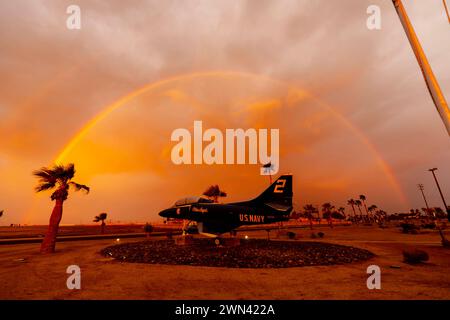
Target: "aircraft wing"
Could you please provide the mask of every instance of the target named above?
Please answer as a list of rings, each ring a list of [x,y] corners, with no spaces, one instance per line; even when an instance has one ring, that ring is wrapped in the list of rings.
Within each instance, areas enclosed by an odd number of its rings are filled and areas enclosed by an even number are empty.
[[[266,202],[265,205],[266,205],[273,209],[278,211],[287,212],[291,210],[292,208],[292,206],[282,204],[278,203],[270,202]]]

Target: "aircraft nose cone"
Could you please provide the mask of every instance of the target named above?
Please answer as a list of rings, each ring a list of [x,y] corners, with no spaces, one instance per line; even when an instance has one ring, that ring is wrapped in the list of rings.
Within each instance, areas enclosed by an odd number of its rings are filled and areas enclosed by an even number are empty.
[[[165,209],[159,212],[159,216],[166,218],[171,217],[172,215],[172,211],[174,210],[170,209]]]

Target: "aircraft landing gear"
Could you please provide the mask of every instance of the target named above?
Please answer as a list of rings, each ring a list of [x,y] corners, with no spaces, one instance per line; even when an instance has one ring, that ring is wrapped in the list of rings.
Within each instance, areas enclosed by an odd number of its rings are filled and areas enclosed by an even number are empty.
[[[194,243],[194,239],[192,235],[188,233],[188,228],[191,222],[192,221],[187,220],[183,220],[182,231],[182,232],[181,236],[180,236],[175,239],[175,244],[180,246],[193,245]]]
[[[182,236],[186,236],[188,234],[186,229],[190,222],[190,221],[185,219],[183,220],[182,231]]]

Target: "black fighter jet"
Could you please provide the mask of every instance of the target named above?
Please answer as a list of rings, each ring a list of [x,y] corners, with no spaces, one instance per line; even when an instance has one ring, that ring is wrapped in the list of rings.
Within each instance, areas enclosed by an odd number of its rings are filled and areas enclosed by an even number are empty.
[[[281,176],[267,189],[259,196],[251,200],[247,201],[223,204],[215,203],[211,200],[201,197],[194,197],[182,199],[176,202],[174,206],[164,210],[159,213],[160,217],[182,219],[197,222],[198,232],[209,235],[219,235],[230,231],[242,225],[248,225],[267,224],[289,220],[289,216],[292,210],[292,198],[293,194],[292,190],[293,178],[291,174],[287,174]]]

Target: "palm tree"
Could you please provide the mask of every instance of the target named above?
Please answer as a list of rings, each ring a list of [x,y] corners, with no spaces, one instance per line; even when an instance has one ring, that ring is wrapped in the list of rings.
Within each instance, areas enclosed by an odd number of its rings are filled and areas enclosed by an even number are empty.
[[[360,213],[360,217],[362,218],[362,213],[361,208],[362,202],[359,200],[355,200],[355,205],[357,206]]]
[[[313,217],[313,213],[318,212],[318,211],[312,204],[308,204],[303,207],[308,218],[310,223],[310,228],[312,231],[313,227],[313,222],[312,224]]]
[[[374,220],[374,216],[378,215],[377,214],[377,211],[378,207],[376,205],[372,205],[368,207],[368,211],[370,214],[369,220]]]
[[[107,218],[107,213],[101,213],[100,215],[96,216],[95,217],[93,221],[94,222],[100,222],[101,220],[101,234],[104,234],[105,222],[104,222]]]
[[[273,166],[271,162],[265,164],[261,167],[264,169],[264,173],[268,173],[270,180],[269,180],[270,182],[270,186],[272,183],[272,176]]]
[[[367,216],[369,215],[368,210],[368,209],[365,202],[366,198],[366,196],[364,195],[359,195],[359,198],[362,202],[364,206]]]
[[[375,211],[377,210],[375,209],[379,208],[375,205],[372,205],[368,207],[368,212],[372,213],[371,214]]]
[[[226,197],[227,195],[228,194],[224,191],[219,189],[221,188],[217,185],[212,185],[202,194],[204,195],[211,199],[213,199],[215,203],[218,203],[218,198],[221,197]]]
[[[332,204],[327,202],[322,205],[322,214],[323,218],[331,218],[331,213],[334,208],[335,208]]]
[[[356,218],[355,220],[356,215],[355,206],[354,208],[355,204],[355,200],[351,198],[351,199],[348,200],[347,203],[349,205],[352,207],[353,215],[353,217],[355,221],[353,222],[356,222]]]
[[[345,211],[345,207],[340,207],[336,210],[344,217],[344,220],[346,216]]]
[[[56,235],[57,235],[63,211],[63,204],[68,196],[70,187],[74,188],[75,191],[83,190],[89,193],[89,187],[72,181],[75,174],[74,164],[62,165],[57,164],[50,168],[46,166],[34,171],[33,175],[38,178],[38,184],[35,188],[36,193],[48,190],[54,190],[50,197],[52,201],[56,201],[50,218],[48,230],[41,245],[40,253],[53,253],[55,250]]]
[[[332,221],[333,223],[332,217],[332,213],[335,208],[331,203],[324,203],[322,206],[323,215],[322,213],[323,218],[327,219],[329,225],[332,229],[333,226]]]

